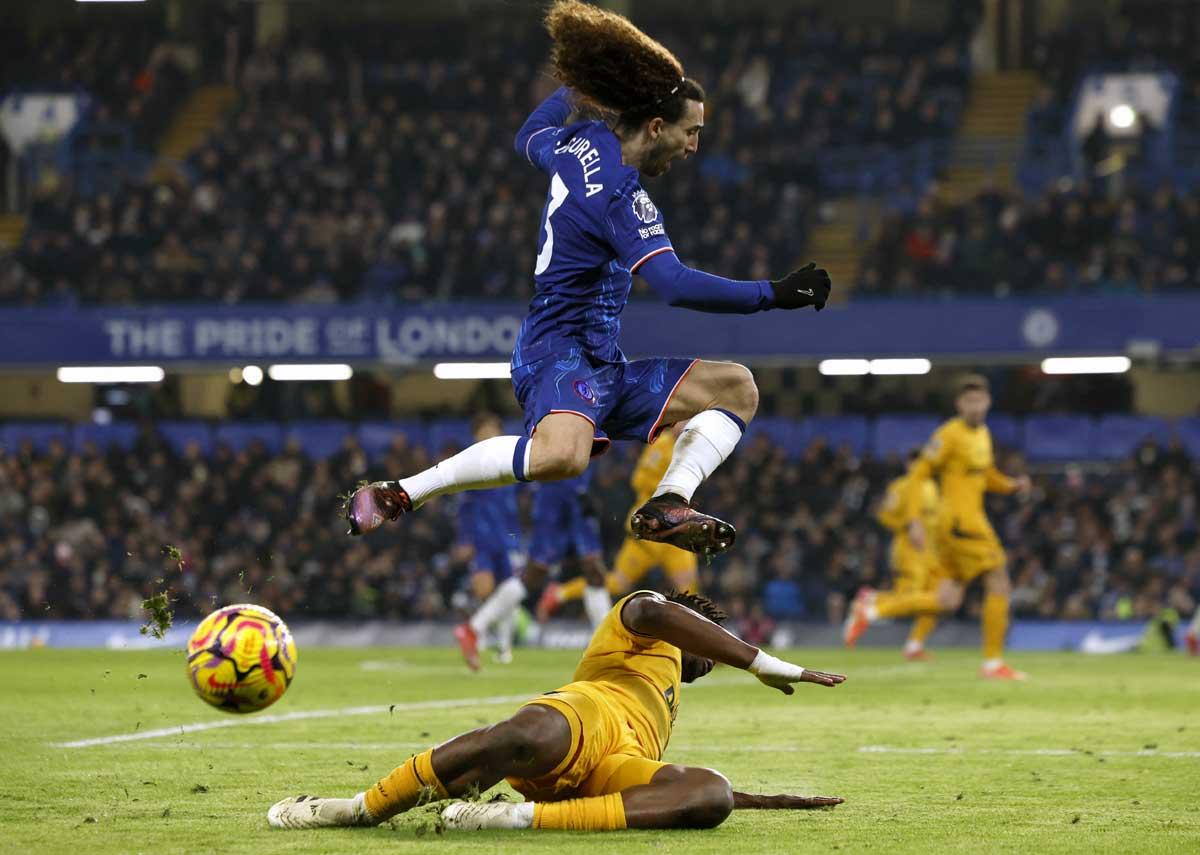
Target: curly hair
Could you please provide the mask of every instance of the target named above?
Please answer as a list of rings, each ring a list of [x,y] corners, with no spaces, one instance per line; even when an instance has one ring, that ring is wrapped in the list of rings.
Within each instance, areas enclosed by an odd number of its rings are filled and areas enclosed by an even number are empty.
[[[705,92],[697,82],[686,77],[681,63],[667,48],[645,34],[623,16],[576,0],[557,0],[546,14],[545,25],[553,41],[551,60],[557,79],[577,92],[586,104],[616,115],[617,126],[633,127],[660,115],[666,122],[676,122],[683,116],[687,100],[705,101]]]
[[[707,618],[718,625],[722,624],[728,619],[728,615],[710,599],[698,593],[672,590],[663,595],[670,602],[676,603],[690,609]]]

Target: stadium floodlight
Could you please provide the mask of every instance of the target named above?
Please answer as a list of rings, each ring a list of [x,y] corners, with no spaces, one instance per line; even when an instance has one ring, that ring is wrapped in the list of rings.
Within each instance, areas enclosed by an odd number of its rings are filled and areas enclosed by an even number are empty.
[[[1063,357],[1047,358],[1042,361],[1041,366],[1043,373],[1051,375],[1078,374],[1115,374],[1124,373],[1130,370],[1132,364],[1130,359],[1125,356],[1095,356],[1091,357]]]
[[[465,362],[451,362],[434,364],[433,370],[434,376],[439,379],[458,380],[493,379],[507,379],[511,376],[509,363],[504,362],[471,363]]]
[[[64,366],[57,369],[56,375],[58,380],[63,383],[113,384],[118,383],[160,383],[165,377],[164,369],[157,366]]]
[[[268,367],[267,374],[273,381],[342,381],[351,379],[353,375],[353,368],[347,364],[277,364]]]
[[[1133,126],[1136,120],[1137,116],[1136,112],[1132,106],[1125,103],[1113,106],[1109,113],[1109,121],[1113,127],[1120,129],[1127,129]]]
[[[870,374],[875,375],[924,375],[929,373],[932,367],[931,360],[924,358],[882,358],[870,360]]]
[[[866,359],[824,359],[818,365],[819,373],[826,376],[858,376],[870,373],[870,361]]]
[[[250,386],[258,386],[263,382],[264,376],[263,370],[258,366],[251,365],[241,368],[241,379]]]

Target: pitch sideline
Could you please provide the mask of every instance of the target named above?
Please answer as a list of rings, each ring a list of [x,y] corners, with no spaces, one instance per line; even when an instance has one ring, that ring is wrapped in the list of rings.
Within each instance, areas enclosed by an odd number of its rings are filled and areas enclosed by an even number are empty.
[[[527,693],[519,695],[450,699],[318,710],[302,711],[202,722],[121,734],[55,743],[49,743],[53,748],[79,748],[160,738],[231,727],[268,724],[300,720],[379,714],[385,712],[403,712],[436,709],[447,709],[465,706],[516,703],[528,700],[531,696]]]

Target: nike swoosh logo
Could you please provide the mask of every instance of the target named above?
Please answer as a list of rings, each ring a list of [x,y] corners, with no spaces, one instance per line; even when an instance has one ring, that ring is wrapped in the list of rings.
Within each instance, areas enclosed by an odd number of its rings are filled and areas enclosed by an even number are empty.
[[[810,297],[814,295],[813,289],[802,290],[798,288],[798,293],[803,295],[810,296]]]

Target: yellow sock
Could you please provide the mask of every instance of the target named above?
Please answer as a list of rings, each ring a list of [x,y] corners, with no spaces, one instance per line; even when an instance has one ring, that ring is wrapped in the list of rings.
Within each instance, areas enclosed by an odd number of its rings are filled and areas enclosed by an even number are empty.
[[[937,617],[932,614],[922,614],[915,619],[909,635],[908,643],[923,646],[925,641],[935,628],[937,623]]]
[[[383,821],[409,809],[423,801],[431,801],[448,797],[448,793],[434,772],[432,765],[432,748],[411,757],[365,792],[365,804],[372,817],[378,820]]]
[[[581,599],[587,585],[585,577],[577,577],[561,584],[559,588],[559,594],[560,602],[564,603],[569,601]]]
[[[1009,621],[1009,599],[1007,595],[989,593],[985,596],[982,614],[982,646],[984,660],[997,660],[1002,658],[1004,643]]]
[[[886,591],[877,594],[875,601],[875,608],[879,617],[884,618],[904,617],[925,612],[936,612],[938,608],[938,602],[936,594],[932,592],[908,593],[901,593]]]
[[[533,828],[550,829],[595,831],[623,829],[627,827],[622,797],[619,792],[603,796],[573,799],[558,802],[536,803],[534,810]]]

